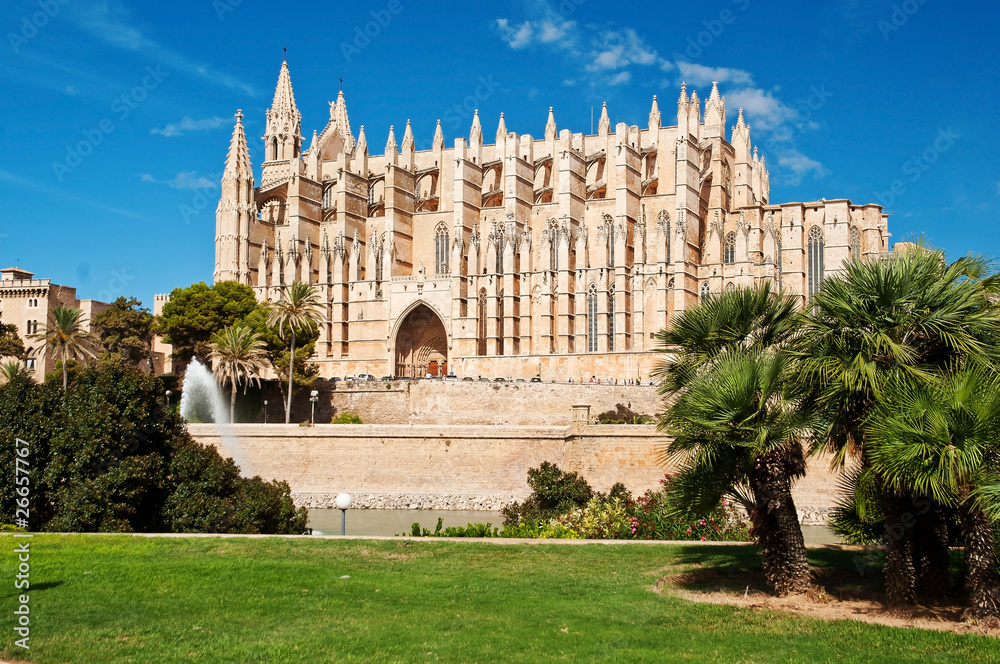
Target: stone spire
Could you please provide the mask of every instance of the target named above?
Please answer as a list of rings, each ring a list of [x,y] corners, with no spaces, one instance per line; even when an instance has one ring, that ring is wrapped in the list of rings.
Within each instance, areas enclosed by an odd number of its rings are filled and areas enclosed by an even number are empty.
[[[598,125],[598,133],[602,135],[607,135],[610,130],[610,121],[607,108],[607,103],[603,102],[602,110]]]
[[[331,104],[330,123],[339,130],[344,141],[345,152],[349,154],[353,152],[355,144],[349,121],[345,98],[342,88],[338,94],[337,101]]]
[[[546,140],[553,140],[557,135],[557,129],[554,114],[553,107],[550,106],[548,116],[547,123],[545,129],[545,136]]]
[[[367,143],[365,132],[364,125],[361,125],[357,141],[356,148],[356,153],[359,154],[367,153],[368,148]]]
[[[505,140],[507,133],[507,129],[505,124],[505,120],[503,112],[501,112],[497,131],[496,136],[496,143],[499,144]]]
[[[656,95],[653,95],[651,110],[649,114],[649,130],[659,129],[661,125],[661,118]]]
[[[432,149],[437,150],[443,150],[445,146],[441,122],[438,118],[434,136],[432,142]]]
[[[391,124],[388,137],[384,152],[388,163],[395,164],[398,153],[398,148],[394,133],[394,127]]]
[[[705,105],[704,120],[706,132],[706,137],[724,137],[725,123],[726,125],[725,98],[720,96],[717,83],[713,81],[712,89],[709,97]]]
[[[478,109],[475,109],[474,116],[470,132],[470,145],[482,145],[482,129],[479,117]]]
[[[273,101],[266,114],[265,161],[284,160],[299,156],[301,149],[301,115],[296,107],[287,62],[283,61],[281,67]]]
[[[402,142],[402,152],[413,152],[415,149],[414,138],[410,119],[407,119],[404,135]]]
[[[214,275],[215,281],[231,280],[250,285],[249,246],[249,230],[255,216],[256,209],[254,201],[254,181],[251,161],[242,120],[242,111],[238,112],[222,178],[220,199],[216,213],[216,267]]]
[[[678,106],[684,106],[684,112],[687,112],[688,99],[686,89],[686,83],[682,82],[680,95],[678,101]]]

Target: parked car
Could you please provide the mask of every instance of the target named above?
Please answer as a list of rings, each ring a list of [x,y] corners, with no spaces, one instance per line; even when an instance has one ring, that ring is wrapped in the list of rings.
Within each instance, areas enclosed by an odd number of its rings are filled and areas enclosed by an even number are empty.
[[[345,375],[343,379],[345,381],[355,381],[356,377],[352,375]]]
[[[444,377],[445,380],[458,380],[458,377],[454,374],[449,374]]]
[[[494,382],[506,382],[506,379],[502,377],[498,377],[494,379]]]
[[[392,377],[388,376],[383,376],[381,379],[381,381],[386,381],[386,382],[394,380]]]
[[[515,382],[522,383],[526,382],[526,380],[522,378],[517,378],[515,381]]]
[[[531,378],[529,382],[535,383],[539,383],[543,382],[540,377],[536,376]]]
[[[357,381],[372,381],[376,380],[375,376],[371,374],[363,373],[357,375]]]
[[[473,382],[477,379],[475,379],[470,376],[467,376],[462,378],[462,381],[468,381]]]
[[[487,377],[479,377],[478,380],[480,382],[491,382],[489,378]]]

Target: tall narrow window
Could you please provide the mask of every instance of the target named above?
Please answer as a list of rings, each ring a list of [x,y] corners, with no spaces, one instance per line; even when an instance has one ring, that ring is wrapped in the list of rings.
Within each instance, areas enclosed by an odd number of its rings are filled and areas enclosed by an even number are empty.
[[[734,232],[731,232],[726,235],[724,245],[724,264],[735,264],[735,252],[736,236]]]
[[[497,351],[497,355],[504,355],[504,291],[502,290],[498,293],[497,309],[497,338],[498,336]]]
[[[596,284],[591,284],[588,289],[587,304],[587,326],[588,352],[596,352],[598,349],[598,297]]]
[[[609,334],[608,349],[610,351],[615,351],[615,334],[616,330],[615,323],[615,314],[616,310],[615,305],[615,298],[616,292],[615,285],[611,284],[609,292],[608,317],[608,330]]]
[[[823,233],[819,226],[814,226],[810,231],[808,236],[807,251],[808,256],[807,293],[810,299],[819,292],[824,273],[824,251],[825,245]]]
[[[333,185],[328,185],[323,192],[323,199],[322,203],[323,209],[328,209],[332,207],[333,195]]]
[[[368,206],[374,205],[375,201],[375,188],[374,183],[370,183],[368,190]]]
[[[503,274],[503,258],[504,244],[503,240],[499,240],[496,245],[496,268],[495,273],[499,275],[499,274]]]
[[[708,282],[703,282],[700,287],[699,294],[699,302],[703,303],[707,302],[710,297],[710,287]]]
[[[449,233],[447,227],[444,223],[439,223],[435,233],[435,261],[437,274],[449,274]]]
[[[558,232],[557,228],[550,228],[550,269],[554,271],[559,270]]]
[[[383,278],[383,256],[382,243],[380,242],[377,246],[374,256],[375,266],[375,279],[376,283],[381,283]]]
[[[615,266],[615,230],[613,222],[611,222],[609,217],[608,227],[609,231],[609,254],[608,263],[609,267],[613,269]]]
[[[862,256],[861,237],[860,231],[855,227],[851,227],[850,234],[850,243],[851,259],[854,261],[860,261]]]
[[[478,356],[485,356],[487,345],[487,296],[485,288],[479,291],[477,306],[477,324]]]

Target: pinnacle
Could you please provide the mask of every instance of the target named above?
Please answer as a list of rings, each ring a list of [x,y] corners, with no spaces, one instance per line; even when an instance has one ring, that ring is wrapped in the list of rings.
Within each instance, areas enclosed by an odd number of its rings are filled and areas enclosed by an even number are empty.
[[[223,179],[232,178],[252,178],[252,167],[244,129],[242,122],[242,112],[238,110],[236,114],[236,120],[229,150],[227,156]]]

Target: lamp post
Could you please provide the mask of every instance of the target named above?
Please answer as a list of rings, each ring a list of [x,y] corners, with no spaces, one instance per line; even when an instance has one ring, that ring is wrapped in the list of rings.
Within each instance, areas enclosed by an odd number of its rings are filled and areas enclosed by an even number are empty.
[[[310,392],[311,412],[311,424],[314,424],[315,414],[315,407],[318,400],[318,394],[319,394],[317,390],[313,390]]]
[[[165,393],[166,398],[167,402],[167,408],[169,412],[170,406],[170,399],[172,395],[173,394],[171,390],[166,390]]]
[[[341,532],[342,537],[346,534],[346,510],[351,506],[352,500],[350,495],[346,493],[339,493],[335,500],[336,507],[342,511]]]
[[[264,422],[266,425],[267,421],[267,412],[268,400],[264,400],[263,402],[264,408]]]

